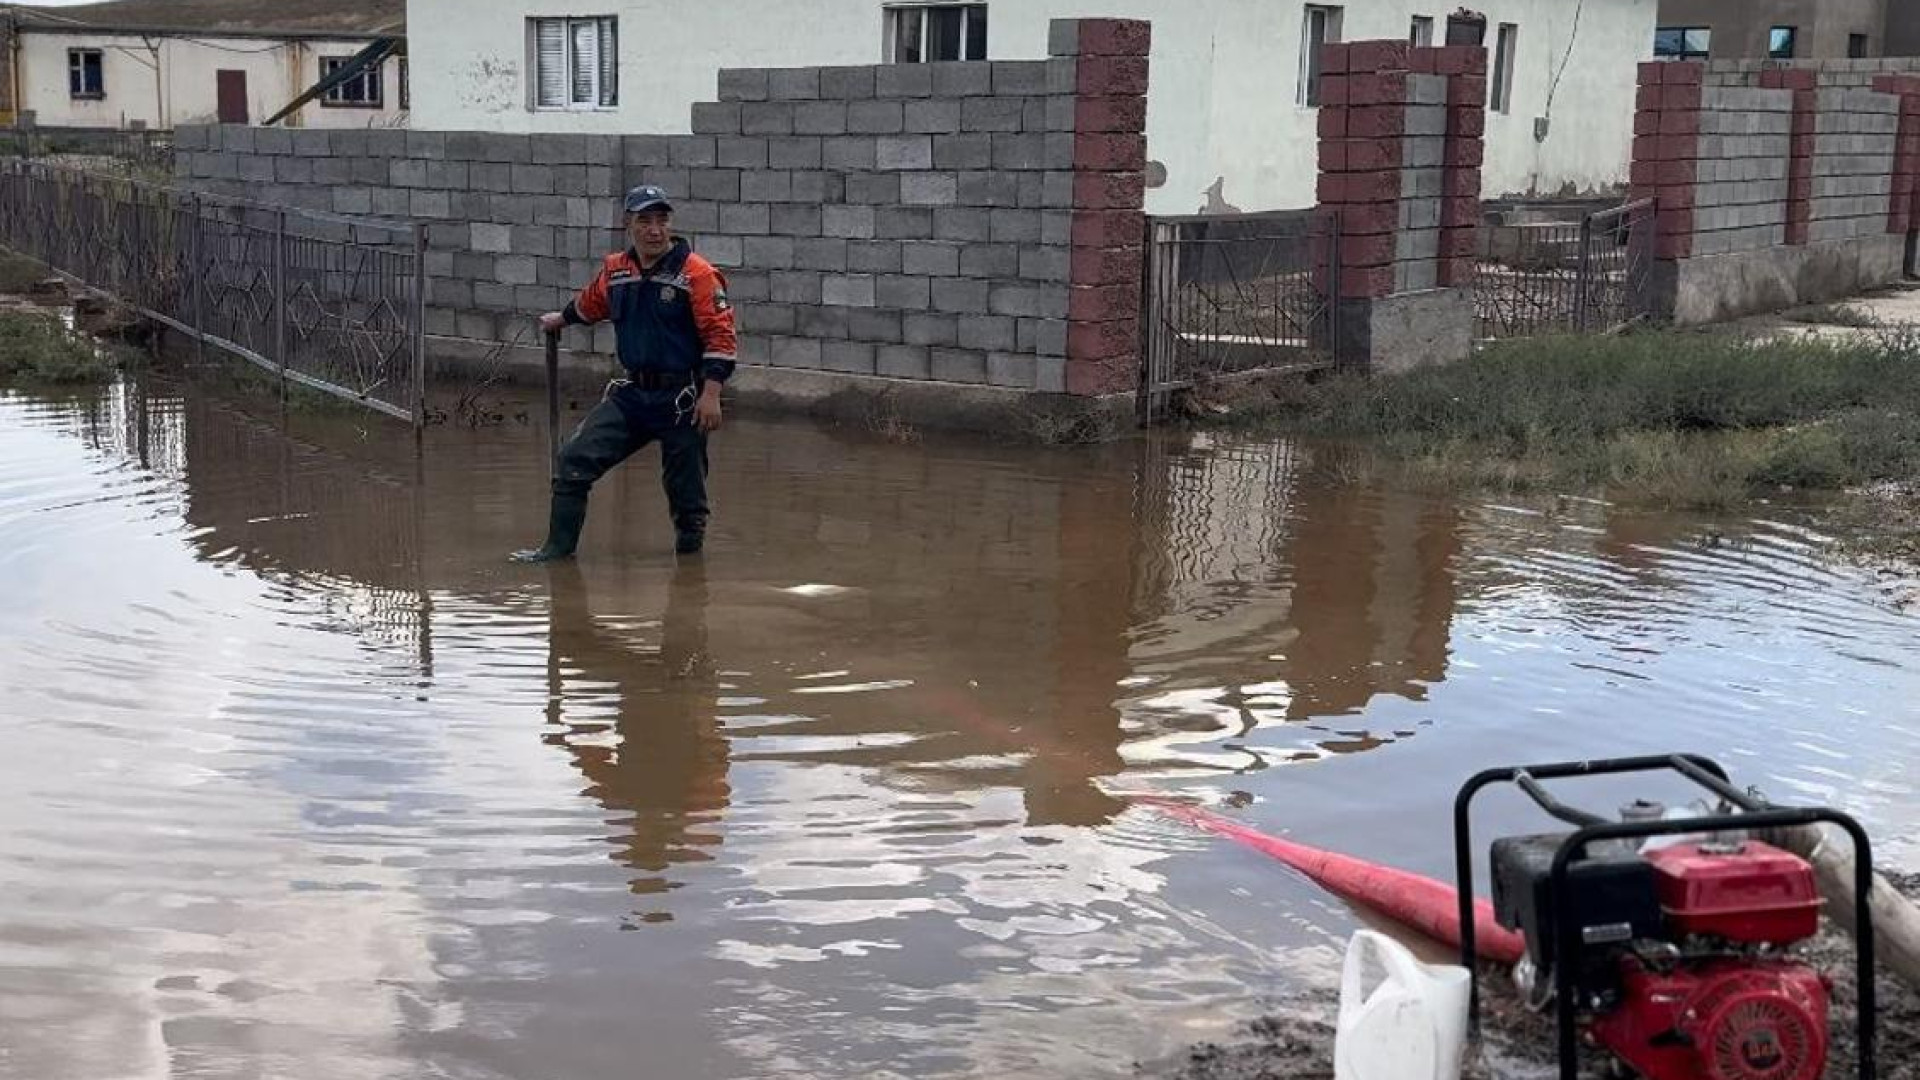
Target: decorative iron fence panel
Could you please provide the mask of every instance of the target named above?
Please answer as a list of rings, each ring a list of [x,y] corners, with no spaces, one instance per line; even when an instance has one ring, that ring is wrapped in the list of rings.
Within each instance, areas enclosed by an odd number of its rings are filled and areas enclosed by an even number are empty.
[[[419,226],[272,207],[43,164],[0,160],[0,243],[37,259],[85,288],[113,297],[203,343],[242,357],[281,377],[421,426],[425,418],[424,234]]]
[[[1651,316],[1653,308],[1653,274],[1655,263],[1655,202],[1649,198],[1587,215],[1583,222],[1583,286],[1578,296],[1577,328],[1587,331],[1610,330]]]
[[[1478,334],[1483,340],[1549,333],[1599,331],[1613,328],[1650,314],[1654,234],[1654,203],[1643,200],[1568,220],[1485,224],[1482,230],[1482,247],[1473,282]]]
[[[1337,218],[1329,211],[1308,211],[1149,218],[1143,312],[1142,418],[1150,424],[1164,410],[1171,393],[1207,383],[1278,372],[1311,370],[1331,366],[1338,314]]]

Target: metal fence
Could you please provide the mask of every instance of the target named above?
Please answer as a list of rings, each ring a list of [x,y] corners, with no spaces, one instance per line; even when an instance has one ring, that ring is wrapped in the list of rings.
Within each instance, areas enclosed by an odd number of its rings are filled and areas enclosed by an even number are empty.
[[[1515,337],[1545,333],[1608,330],[1649,314],[1654,250],[1654,203],[1649,199],[1561,220],[1491,221],[1483,225],[1480,255],[1474,278],[1474,296],[1479,336],[1483,339]]]
[[[198,342],[247,359],[283,380],[319,390],[421,426],[425,420],[424,237],[422,227],[260,205],[38,162],[0,160],[0,243],[34,258],[85,288],[113,297]]]
[[[1175,391],[1255,374],[1311,370],[1331,365],[1338,306],[1329,299],[1338,295],[1337,218],[1329,211],[1307,211],[1149,218],[1143,324],[1142,419],[1151,423]]]

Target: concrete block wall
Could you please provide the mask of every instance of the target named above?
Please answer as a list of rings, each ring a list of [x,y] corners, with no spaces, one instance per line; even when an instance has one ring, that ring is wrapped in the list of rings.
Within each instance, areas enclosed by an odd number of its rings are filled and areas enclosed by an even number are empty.
[[[1877,64],[1847,61],[1797,65],[1650,63],[1641,66],[1630,196],[1657,201],[1656,281],[1663,311],[1681,323],[1701,322],[1836,298],[1901,276],[1905,228],[1911,221],[1912,189],[1920,179],[1898,180],[1904,125],[1916,154],[1905,163],[1920,166],[1920,110],[1909,116],[1907,98],[1890,90]]]
[[[1741,60],[1722,60],[1705,63],[1703,70],[1704,83],[1709,86],[1758,88],[1769,71],[1803,70],[1815,72],[1818,87],[1855,88],[1872,88],[1877,80],[1888,75],[1920,75],[1920,57],[1885,57],[1869,59],[1826,59],[1814,61]]]
[[[1143,263],[1148,25],[1128,20],[1060,20],[1051,27],[1048,60],[721,71],[715,100],[692,106],[689,133],[618,136],[183,128],[175,166],[183,182],[291,207],[429,222],[430,334],[479,342],[531,340],[530,317],[559,306],[596,271],[601,255],[622,245],[617,196],[635,183],[659,183],[675,197],[677,229],[727,273],[742,330],[742,365],[1093,395],[1132,390],[1138,377],[1138,317]],[[569,330],[568,349],[611,357],[610,327]]]
[[[1631,195],[1659,201],[1660,258],[1675,259],[1760,251],[1779,246],[1838,241],[1885,233],[1889,227],[1903,104],[1899,95],[1851,86],[1819,87],[1820,72],[1810,68],[1756,70],[1753,88],[1724,79],[1717,85],[1705,85],[1704,65],[1696,63],[1651,63],[1641,66]]]
[[[1899,133],[1901,98],[1867,89],[1831,88],[1816,91],[1809,243],[1886,234]]]
[[[1791,96],[1771,89],[1705,88],[1699,118],[1698,158],[1693,189],[1693,255],[1707,255],[1756,250],[1788,242],[1789,160],[1793,144],[1793,104]]]

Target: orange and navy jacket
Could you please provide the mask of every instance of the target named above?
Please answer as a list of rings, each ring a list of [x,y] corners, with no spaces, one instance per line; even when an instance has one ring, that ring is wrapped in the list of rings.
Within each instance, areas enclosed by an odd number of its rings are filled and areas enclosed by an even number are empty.
[[[607,256],[598,275],[567,306],[562,315],[569,324],[613,321],[620,363],[631,373],[690,374],[709,381],[725,382],[735,370],[737,355],[735,319],[727,294],[725,276],[703,257],[693,252],[685,240],[676,238],[671,249],[650,269],[643,269],[633,248]]]

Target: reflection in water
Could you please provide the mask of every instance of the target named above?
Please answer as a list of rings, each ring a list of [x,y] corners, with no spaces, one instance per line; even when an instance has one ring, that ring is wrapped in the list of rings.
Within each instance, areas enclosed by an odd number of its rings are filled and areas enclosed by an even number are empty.
[[[741,423],[715,444],[716,524],[705,561],[673,561],[650,475],[617,473],[601,486],[580,563],[537,572],[500,558],[542,523],[541,431],[435,429],[422,457],[382,420],[247,414],[216,395],[138,380],[61,402],[0,395],[0,650],[0,1060],[0,1074],[44,1078],[295,1073],[517,1077],[736,1076],[1110,1075],[1303,978],[1326,986],[1352,914],[1276,868],[1128,807],[1127,792],[1170,791],[1224,803],[1251,825],[1430,873],[1447,872],[1445,807],[1461,775],[1494,762],[1705,747],[1778,797],[1833,801],[1866,817],[1903,859],[1920,801],[1898,764],[1914,753],[1915,626],[1868,582],[1820,563],[1800,526],[1636,515],[1590,501],[1486,506],[1326,480],[1306,447],[1190,436],[1058,452],[938,439],[907,449],[798,424]],[[1495,802],[1487,830],[1525,820]]]
[[[1160,535],[1147,556],[1155,578],[1131,660],[1146,690],[1134,704],[1170,727],[1186,731],[1184,759],[1239,771],[1375,748],[1396,736],[1336,719],[1360,715],[1382,693],[1417,701],[1445,677],[1463,525],[1459,508],[1429,497],[1304,481],[1300,457],[1289,444],[1215,444],[1205,441],[1155,463],[1142,477],[1146,527]]]
[[[708,650],[706,563],[698,559],[681,562],[671,573],[654,643],[603,626],[594,617],[587,583],[576,562],[550,567],[549,723],[566,729],[545,735],[548,742],[563,747],[590,784],[585,793],[620,818],[630,816],[628,837],[616,857],[637,874],[631,888],[641,895],[675,887],[666,875],[672,865],[709,858],[703,851],[720,843],[718,827],[728,801],[728,743],[718,729],[715,664]],[[596,717],[596,699],[611,696],[609,720]]]

